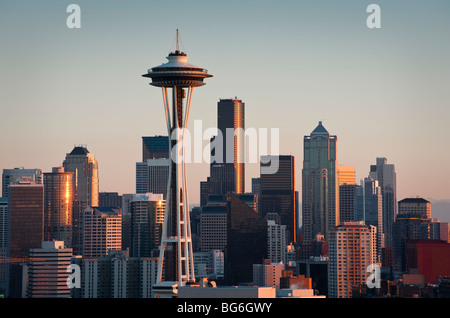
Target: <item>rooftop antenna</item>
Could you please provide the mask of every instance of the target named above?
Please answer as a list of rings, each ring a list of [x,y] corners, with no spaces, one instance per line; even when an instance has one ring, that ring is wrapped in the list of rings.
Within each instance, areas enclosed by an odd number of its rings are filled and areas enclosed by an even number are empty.
[[[179,51],[179,32],[177,28],[176,33],[176,51]]]

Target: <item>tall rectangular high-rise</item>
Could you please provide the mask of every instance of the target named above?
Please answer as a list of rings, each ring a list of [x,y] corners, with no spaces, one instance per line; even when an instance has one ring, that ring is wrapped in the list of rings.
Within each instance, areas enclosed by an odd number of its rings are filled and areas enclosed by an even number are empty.
[[[253,279],[253,264],[258,264],[267,258],[268,251],[267,246],[268,238],[267,221],[259,215],[251,208],[234,194],[229,193],[227,203],[227,243],[225,251],[225,271],[224,276],[225,284],[229,285],[233,285],[241,283],[250,283]]]
[[[30,248],[40,248],[44,235],[44,186],[31,181],[22,181],[15,184],[11,184],[9,189],[8,208],[9,212],[7,221],[8,225],[8,246],[7,256],[14,259],[27,258]],[[7,296],[12,297],[21,297],[26,293],[21,283],[24,278],[24,274],[22,266],[18,263],[12,263],[7,270]]]
[[[382,209],[382,199],[381,190],[379,184],[377,180],[373,180],[371,177],[367,177],[362,181],[363,193],[364,221],[366,225],[370,225],[374,226],[377,230],[377,245],[376,243],[377,251],[377,262],[381,262],[381,256],[382,250],[385,246],[385,240],[383,224]]]
[[[210,166],[210,184],[212,188],[210,194],[225,194],[228,192],[245,193],[245,157],[244,153],[245,149],[245,131],[245,104],[239,99],[220,99],[217,105],[218,114],[217,115],[217,121],[218,135],[211,139],[211,148],[212,156]]]
[[[44,188],[43,184],[39,184],[29,181],[10,185],[9,199],[8,203],[9,209],[8,222],[9,246],[9,256],[16,258],[28,257],[28,252],[30,248],[39,248],[44,237]]]
[[[74,199],[73,222],[73,230],[72,247],[75,254],[81,253],[81,236],[80,223],[83,216],[84,210],[87,206],[95,207],[99,206],[99,183],[98,164],[94,154],[89,152],[85,146],[75,146],[71,152],[67,153],[62,165],[65,172],[73,172],[73,178]]]
[[[369,274],[367,271],[368,266],[376,263],[376,228],[371,225],[366,225],[362,222],[345,222],[331,230],[329,234],[329,261],[328,265],[329,285],[329,294],[330,298],[347,298],[352,297],[352,288],[361,284],[365,284]]]
[[[333,228],[339,224],[339,191],[337,171],[338,167],[337,162],[337,136],[331,135],[324,127],[320,121],[319,125],[314,129],[310,135],[304,137],[304,156],[302,174],[302,216],[304,240],[308,242],[313,241],[318,234],[322,234],[328,241],[328,234]]]
[[[72,248],[72,230],[74,197],[73,184],[73,172],[65,172],[63,167],[54,167],[51,172],[44,173],[44,241],[63,241],[66,248]]]
[[[83,146],[76,146],[71,152],[67,154],[65,160],[63,161],[63,165],[65,172],[72,172],[74,175],[73,179],[76,196],[75,198],[83,207],[90,206],[98,206],[99,200],[99,185],[98,164],[94,154],[89,152],[87,148]]]
[[[295,184],[295,161],[294,156],[288,155],[281,155],[277,156],[262,156],[260,163],[260,191],[261,195],[260,202],[260,213],[263,218],[269,214],[273,215],[278,213],[281,225],[286,225],[286,237],[287,243],[296,241],[296,237],[298,226],[298,221],[296,213]],[[264,173],[264,168],[273,165],[275,160],[277,160],[278,170],[274,173]]]
[[[387,248],[393,244],[392,232],[392,228],[397,211],[396,175],[395,166],[396,165],[387,163],[387,159],[379,156],[376,160],[376,164],[370,166],[370,171],[369,176],[378,181],[381,189],[383,212],[383,230],[385,234],[385,244]]]

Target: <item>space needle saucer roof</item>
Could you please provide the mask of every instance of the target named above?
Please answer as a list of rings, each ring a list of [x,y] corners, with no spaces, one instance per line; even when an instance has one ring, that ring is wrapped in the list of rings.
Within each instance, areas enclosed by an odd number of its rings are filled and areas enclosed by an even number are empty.
[[[172,52],[167,56],[168,62],[152,68],[148,70],[148,72],[141,76],[147,77],[152,79],[151,85],[159,87],[172,87],[176,86],[187,87],[195,87],[205,85],[203,81],[204,78],[212,77],[205,68],[193,65],[187,62],[189,58],[186,54],[178,49],[178,40],[177,43],[177,49],[173,52]]]

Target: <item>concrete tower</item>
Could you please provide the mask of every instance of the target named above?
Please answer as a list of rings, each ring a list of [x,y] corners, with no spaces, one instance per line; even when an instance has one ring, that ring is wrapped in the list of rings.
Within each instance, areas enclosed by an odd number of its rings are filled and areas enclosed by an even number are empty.
[[[171,150],[170,155],[171,162],[169,172],[169,178],[166,197],[165,215],[162,235],[158,268],[157,282],[153,290],[160,295],[172,296],[176,295],[178,286],[182,286],[195,281],[193,259],[192,244],[186,174],[186,169],[184,160],[185,134],[185,129],[188,125],[192,96],[194,87],[205,86],[204,79],[212,76],[203,68],[187,63],[188,56],[179,49],[179,39],[177,30],[176,50],[168,55],[168,62],[150,69],[142,76],[152,79],[150,85],[162,88],[163,99],[169,142]],[[167,90],[171,88],[171,95]]]

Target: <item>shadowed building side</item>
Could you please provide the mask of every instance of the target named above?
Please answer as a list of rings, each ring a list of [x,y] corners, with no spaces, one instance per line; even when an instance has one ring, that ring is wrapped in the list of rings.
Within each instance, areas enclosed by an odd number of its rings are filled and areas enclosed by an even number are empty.
[[[224,277],[226,285],[235,285],[251,283],[253,279],[253,264],[258,264],[262,263],[264,259],[267,259],[267,241],[268,229],[267,220],[258,215],[254,210],[241,200],[235,194],[229,193],[227,201],[227,245],[225,251],[225,275]]]

